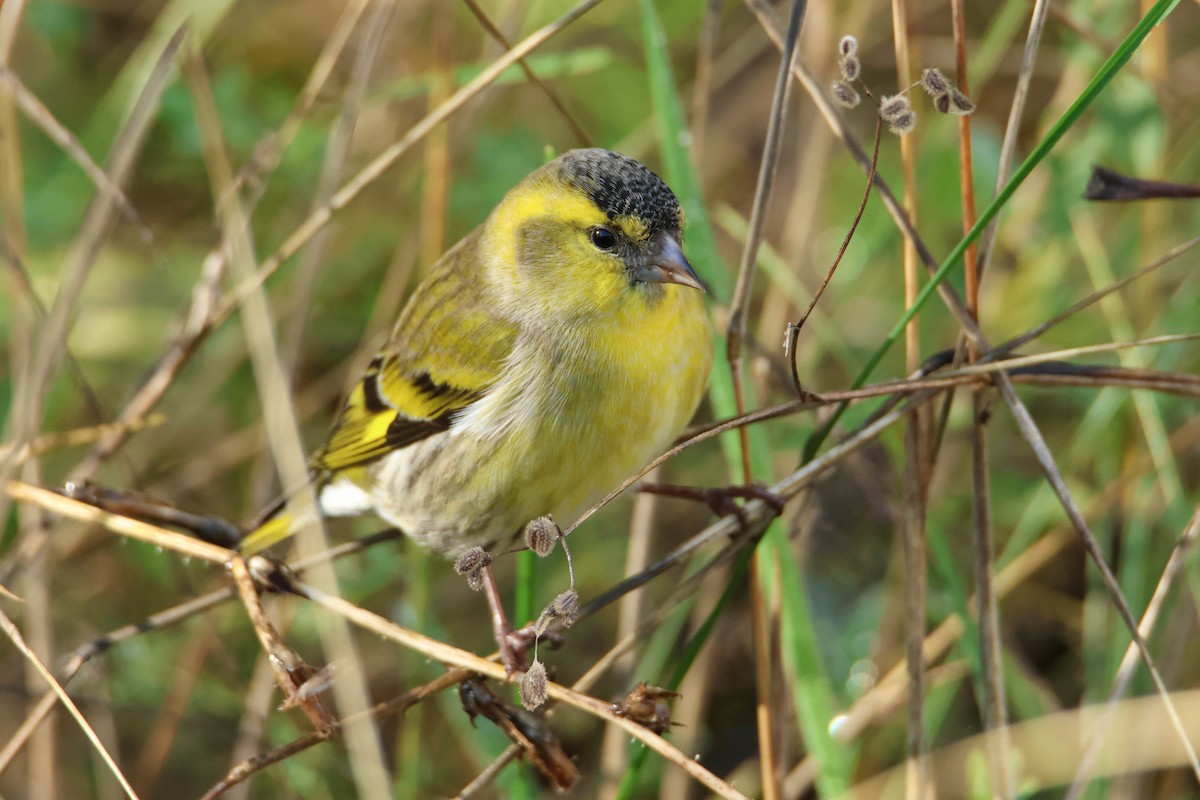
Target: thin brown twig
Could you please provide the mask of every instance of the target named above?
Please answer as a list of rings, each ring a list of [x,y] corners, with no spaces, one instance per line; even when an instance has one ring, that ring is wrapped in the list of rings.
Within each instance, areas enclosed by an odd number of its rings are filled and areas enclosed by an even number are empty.
[[[903,582],[904,636],[909,685],[906,724],[905,794],[908,800],[925,800],[930,788],[924,718],[926,679],[924,663],[920,651],[926,628],[927,584],[927,499],[933,459],[930,407],[918,406],[906,420],[904,436],[905,462],[903,481],[903,510],[901,530],[904,571]],[[913,71],[910,54],[908,7],[906,0],[891,0],[893,41],[898,83],[905,87],[913,83]],[[900,141],[901,168],[904,182],[903,207],[914,226],[918,220],[916,190],[916,142],[914,136],[903,136]],[[919,289],[917,253],[914,239],[904,239],[902,250],[904,308],[912,307]],[[906,370],[911,374],[921,361],[919,316],[913,316],[904,329]]]
[[[1028,753],[1054,753],[1054,758],[1028,758],[1023,777],[1024,786],[1030,794],[1057,793],[1057,787],[1069,781],[1082,747],[1079,731],[1089,728],[1100,709],[1076,707],[1012,724],[1009,735],[1021,751]],[[1102,773],[1111,777],[1132,776],[1143,771],[1167,772],[1171,768],[1184,766],[1189,756],[1177,740],[1162,735],[1171,726],[1157,701],[1150,697],[1137,697],[1120,702],[1121,724]],[[945,795],[953,797],[965,797],[971,795],[974,783],[964,777],[970,772],[961,768],[972,756],[990,746],[985,739],[996,734],[990,732],[959,739],[930,755],[944,781]],[[863,800],[889,796],[902,777],[893,769],[871,777],[845,792],[844,800]],[[1183,710],[1189,736],[1200,737],[1200,725],[1196,722],[1200,709],[1200,690],[1173,691],[1170,704]],[[1144,792],[1133,796],[1148,797]]]
[[[82,291],[113,221],[115,202],[111,195],[103,192],[93,198],[69,250],[57,294],[33,341],[27,341],[31,356],[18,360],[24,367],[17,383],[11,419],[10,440],[17,450],[36,437],[42,425],[43,398],[65,352],[67,335]],[[128,179],[149,127],[186,28],[180,28],[169,41],[155,63],[109,153],[107,168],[111,184],[119,187]],[[47,539],[42,527],[31,527],[0,566],[0,580],[43,550]],[[0,485],[14,474],[15,464],[9,459],[0,463]],[[22,329],[25,324],[23,312],[18,312],[18,342],[26,341]],[[7,515],[7,498],[0,497],[0,518]]]
[[[1102,716],[1088,726],[1089,732],[1073,781],[1065,796],[1065,800],[1077,800],[1086,785],[1088,777],[1112,726],[1117,706],[1128,689],[1138,662],[1136,647],[1130,643],[1123,656]],[[1144,637],[1150,637],[1157,623],[1158,617],[1176,578],[1183,567],[1186,559],[1200,534],[1200,506],[1198,506],[1172,551],[1139,624],[1139,629]]]
[[[732,538],[726,537],[723,547],[708,561],[679,583],[663,601],[655,603],[651,610],[626,634],[590,665],[586,672],[571,685],[575,691],[586,692],[603,676],[611,671],[681,605],[689,599],[694,599],[703,580],[711,576],[716,569],[726,564],[746,547],[754,545],[771,520],[771,516],[765,516],[743,528]],[[618,599],[625,597],[654,577],[679,564],[689,554],[694,554],[699,546],[713,541],[706,528],[656,563],[625,579],[581,608],[579,614],[579,620],[591,616]],[[618,685],[623,684],[619,675],[616,679]],[[495,767],[500,758],[488,768]],[[473,780],[472,786],[479,785]]]
[[[93,659],[119,644],[136,636],[177,624],[233,598],[235,594],[231,587],[225,587],[166,609],[135,623],[122,626],[77,648],[57,675],[61,683],[67,684]],[[29,713],[26,719],[0,750],[0,775],[4,772],[29,737],[57,702],[57,697],[51,689],[47,691]],[[373,536],[340,545],[313,557],[300,558],[289,566],[298,575],[317,561],[334,561],[346,556],[362,552],[373,546],[398,539],[402,535],[396,529],[389,529]],[[58,497],[50,492],[39,496],[44,499]]]
[[[517,744],[509,745],[507,749],[473,779],[455,796],[455,800],[467,800],[488,786],[500,773],[507,765],[518,758],[522,750]]]
[[[1055,359],[1051,355],[1022,357],[1014,367],[1007,361],[999,361],[1002,354],[989,354],[975,364],[944,376],[885,382],[855,390],[823,392],[819,398],[813,396],[750,412],[690,431],[685,438],[641,469],[629,476],[620,484],[582,513],[562,534],[567,536],[628,488],[638,482],[651,470],[688,448],[740,426],[758,423],[804,410],[814,410],[827,405],[901,393],[910,393],[962,385],[970,382],[975,375],[990,374],[1030,384],[1046,383],[1051,384],[1070,381],[1070,385],[1101,386],[1110,385],[1141,386],[1178,391],[1188,396],[1195,396],[1197,390],[1195,376],[1173,373],[1153,373],[1159,380],[1149,380],[1131,375],[1129,370],[1105,366],[1104,373],[1111,379],[1119,379],[1117,384],[1101,383],[1080,373],[1078,368],[1072,368],[1071,374],[1034,374],[1021,372],[1021,365],[1047,364]],[[1098,352],[1122,347],[1143,346],[1153,341],[1148,339],[1135,342],[1088,346],[1073,351]],[[1186,334],[1187,339],[1196,338],[1197,334]],[[1170,336],[1169,341],[1178,340],[1178,336]],[[1161,342],[1165,337],[1153,337]]]
[[[592,141],[583,125],[569,110],[564,99],[534,72],[525,58],[519,58],[516,62],[531,84],[540,90],[563,118],[574,134],[581,147],[592,147]],[[510,41],[476,0],[464,0],[474,16],[489,34],[506,50],[512,50],[512,45]]]
[[[897,664],[848,710],[835,735],[839,742],[849,742],[865,730],[868,725],[884,716],[890,707],[901,702],[905,686],[904,676],[905,663]],[[1005,597],[1036,572],[1049,563],[1075,540],[1065,527],[1050,531],[1019,553],[997,573],[995,585],[999,598]],[[1111,481],[1091,498],[1085,514],[1093,520],[1109,510],[1122,499],[1125,487],[1151,463],[1149,456],[1143,456],[1140,460],[1124,465],[1121,475]],[[926,637],[922,656],[927,664],[933,664],[945,654],[956,640],[966,632],[964,621],[956,616],[950,616]],[[797,798],[811,785],[816,773],[812,758],[808,758],[791,771],[787,780],[788,798]],[[1176,452],[1184,452],[1195,446],[1200,430],[1199,420],[1192,423],[1190,432],[1180,429],[1173,438],[1172,446]],[[977,605],[976,598],[969,598],[967,608],[973,608]]]
[[[152,244],[156,238],[119,185],[94,161],[80,142],[24,84],[17,75],[0,63],[0,81],[4,82],[27,117],[66,153],[80,168],[100,193],[107,195],[123,216],[136,226],[143,240],[148,244]]]
[[[213,326],[211,314],[219,294],[219,286],[228,265],[223,243],[203,259],[200,280],[194,289],[180,329],[150,375],[117,415],[116,423],[126,423],[146,415],[153,409]],[[253,189],[246,205],[251,210],[266,189],[266,179],[278,165],[283,153],[292,141],[332,72],[338,57],[369,0],[354,0],[347,7],[325,45],[295,103],[280,127],[264,135],[254,148],[254,154],[239,172],[236,180],[237,186],[251,185]],[[100,441],[73,471],[71,480],[87,481],[124,441],[124,434],[115,432]]]
[[[334,26],[286,118],[278,127],[262,136],[253,149],[253,154],[238,172],[235,182],[239,190],[248,187],[252,189],[246,201],[247,209],[253,209],[264,192],[268,181],[278,166],[283,155],[291,144],[333,73],[339,59],[361,17],[372,0],[351,0]]]
[[[990,388],[978,383],[971,388],[972,415],[971,440],[974,553],[973,564],[983,679],[983,706],[984,728],[997,734],[988,738],[988,757],[993,791],[998,797],[1007,798],[1013,795],[1014,779],[1007,727],[1008,718],[1003,677],[999,608],[994,587],[995,542],[992,521],[987,430],[986,422],[990,415]],[[970,114],[958,117],[960,196],[963,235],[967,234],[976,223],[975,195]],[[951,0],[957,87],[966,95],[970,96],[964,0]],[[964,253],[965,292],[968,310],[977,322],[979,318],[980,273],[976,245],[971,245]],[[967,362],[976,361],[980,354],[976,342],[966,342]]]
[[[1172,248],[1145,266],[1101,289],[1093,292],[1058,314],[1032,328],[1028,331],[999,345],[994,349],[1009,352],[1040,336],[1053,327],[1063,322],[1107,296],[1158,270],[1176,258],[1200,244],[1200,237],[1194,237]]]
[[[195,538],[136,520],[106,512],[92,506],[51,491],[19,482],[11,481],[4,488],[6,494],[15,501],[30,503],[59,515],[92,524],[97,524],[123,536],[146,542],[156,547],[174,551],[184,556],[200,559],[216,564],[226,564],[232,551],[199,540]]]
[[[18,628],[0,608],[0,628],[23,656],[41,675],[76,721],[94,749],[101,757],[105,765],[112,773],[127,796],[136,800],[137,796],[119,767],[84,716],[60,684],[31,649],[25,643]]]
[[[994,192],[999,193],[1010,177],[1018,138],[1033,76],[1033,72],[1047,15],[1051,5],[1050,0],[1035,0],[1025,45],[1023,52],[1001,149]],[[999,215],[990,222],[979,238],[978,263],[980,272],[986,269],[992,257],[1000,219]],[[965,77],[965,72],[960,72],[960,77]]]
[[[654,516],[659,504],[658,495],[641,493],[635,501],[629,526],[629,535],[626,545],[626,557],[623,574],[629,575],[642,573],[648,564],[652,539]],[[628,750],[626,739],[617,728],[607,728],[600,748],[601,758],[602,785],[599,793],[602,798],[615,798],[626,767]],[[644,603],[644,593],[634,590],[625,594],[620,602],[614,639],[619,642],[631,635],[637,627]],[[614,680],[615,685],[631,685],[635,663],[632,655],[626,655],[613,664]],[[658,480],[657,472],[647,474],[648,481]]]
[[[25,416],[33,414],[59,361],[59,354],[83,287],[99,254],[103,239],[110,227],[116,202],[110,193],[100,193],[90,205],[72,247],[60,286],[42,330],[34,357],[35,366],[25,387],[23,406]],[[161,53],[140,93],[124,127],[118,134],[110,151],[107,167],[111,184],[119,187],[128,179],[146,136],[162,93],[166,87],[170,71],[187,30],[185,26],[177,30]],[[38,427],[38,416],[33,416],[24,429],[30,434]]]
[[[726,338],[726,353],[732,381],[736,413],[746,413],[746,405],[742,355],[758,253],[780,158],[792,78],[792,64],[795,59],[806,4],[804,0],[793,0],[787,33],[775,85],[747,236],[733,294]],[[763,593],[768,584],[761,580],[759,558],[752,560],[750,580],[751,608],[755,659],[756,713],[760,770],[765,800],[775,800],[780,796],[782,773],[778,760],[780,756],[774,721],[774,697],[773,680],[775,660],[772,644],[775,621],[769,617],[769,599]],[[753,483],[749,428],[738,428],[743,484]]]
[[[871,158],[858,139],[846,125],[840,114],[826,95],[826,89],[799,59],[793,62],[794,77],[801,84],[835,136],[842,142],[855,162],[868,174]],[[875,189],[889,214],[906,239],[911,241],[921,259],[928,269],[936,270],[937,263],[906,211],[898,201],[885,179],[877,171],[874,178]],[[770,5],[764,0],[743,0],[755,15],[767,36],[779,50],[783,47],[783,31]],[[942,282],[937,288],[939,297],[961,327],[965,329],[967,336],[972,336],[975,328],[971,323],[965,304],[948,282]]]
[[[235,555],[227,565],[235,588],[272,670],[276,681],[288,703],[300,707],[319,736],[329,738],[340,726],[318,697],[301,697],[300,689],[304,683],[315,671],[291,648],[285,643],[263,608],[259,594],[259,589],[246,560],[239,555]]]
[[[1000,380],[998,384],[1020,430],[1030,447],[1072,525],[1079,535],[1085,549],[1097,568],[1112,602],[1123,622],[1129,631],[1165,707],[1172,726],[1188,754],[1189,763],[1195,776],[1200,780],[1200,760],[1189,740],[1184,726],[1170,698],[1170,694],[1150,652],[1149,647],[1138,629],[1138,621],[1134,616],[1116,578],[1108,564],[1099,543],[1091,533],[1089,527],[1057,467],[1046,443],[1024,405],[1020,402],[1010,381]]]
[[[317,507],[314,492],[307,482],[307,466],[273,330],[270,312],[262,286],[251,281],[256,268],[248,220],[240,201],[206,67],[200,53],[194,47],[184,51],[183,72],[196,113],[204,157],[223,234],[230,247],[230,267],[241,282],[250,282],[255,288],[239,298],[250,359],[263,404],[268,440],[283,486],[301,488],[289,492],[287,505],[294,519],[309,521],[300,525],[297,537],[302,553],[315,553],[327,548],[326,537],[318,516],[310,512]],[[332,686],[340,708],[351,715],[370,706],[363,665],[346,624],[338,618],[320,617],[317,625],[327,657],[339,663],[340,675]],[[351,767],[359,793],[368,798],[387,798],[389,782],[380,742],[369,720],[364,718],[345,729]],[[318,562],[312,572],[312,581],[336,594],[338,579],[328,562]],[[251,608],[243,590],[243,601]]]
[[[792,72],[805,5],[804,0],[794,0],[772,100],[766,140],[760,166],[746,240],[743,250],[731,305],[731,311],[727,329],[727,356],[734,376],[735,390],[739,380],[742,343],[745,336],[758,250],[763,234],[766,213],[770,200],[781,151]],[[743,442],[743,470],[747,471],[746,482],[751,480],[748,471],[748,444]],[[737,413],[745,412],[743,397]]]
[[[350,82],[345,94],[341,112],[329,135],[313,202],[313,209],[318,208],[327,202],[341,181],[361,106],[382,41],[388,18],[393,10],[393,2],[377,2],[370,18],[366,23],[362,41],[356,52]],[[329,229],[325,229],[304,248],[296,272],[297,287],[292,294],[298,300],[296,310],[283,337],[284,362],[288,370],[289,378],[294,379],[301,353],[309,308],[328,239]]]
[[[298,583],[296,587],[301,595],[366,630],[389,639],[448,665],[460,667],[502,682],[508,679],[505,667],[405,628],[339,598]],[[581,710],[611,725],[617,725],[690,775],[708,789],[722,797],[734,800],[744,800],[745,796],[649,729],[612,711],[611,705],[553,682],[547,682],[547,694],[552,698]]]
[[[815,309],[817,304],[828,286],[848,247],[860,223],[870,196],[875,177],[882,134],[882,119],[877,117],[874,144],[865,190],[855,216],[840,247],[823,280],[811,299],[807,309],[796,323],[789,323],[786,330],[784,347],[785,355],[788,359],[795,388],[802,399],[806,398],[809,394],[803,387],[799,377],[796,355],[797,339],[803,327]]]
[[[1003,371],[995,375],[1001,396],[1060,503],[1084,544],[1090,558],[1097,563],[1102,580],[1124,624],[1134,639],[1154,681],[1157,692],[1165,704],[1170,705],[1170,698],[1162,678],[1144,641],[1137,631],[1137,623],[1110,568],[1104,560],[1101,548],[1080,514],[1076,503],[1058,469],[1039,429],[1017,394],[1010,377]],[[840,122],[810,74],[798,63],[798,75],[815,102],[860,163],[866,160],[861,148]],[[983,352],[989,349],[987,341],[955,292],[945,281],[937,286],[938,293],[957,320],[968,340],[974,341]],[[894,218],[901,227],[906,237],[912,240],[927,270],[932,274],[938,269],[938,264],[901,209],[893,209],[884,188],[880,185],[879,190]],[[761,0],[745,0],[758,17],[772,40],[779,46],[781,41],[778,25],[768,7],[763,8]],[[1168,711],[1176,733],[1183,736],[1183,727],[1172,707]],[[1192,757],[1191,762],[1193,771],[1200,779],[1200,758]],[[1191,743],[1184,741],[1185,746],[1191,751]]]
[[[698,37],[696,63],[692,91],[691,135],[692,139],[690,150],[694,165],[702,162],[704,158],[708,126],[709,107],[713,90],[713,61],[720,30],[721,12],[725,0],[706,0],[702,14],[701,29]]]
[[[247,759],[232,767],[222,779],[201,796],[201,800],[214,800],[269,766],[282,761],[298,753],[329,740],[330,736],[324,736],[314,732],[298,738],[267,753],[260,754]],[[356,718],[378,719],[393,713],[401,713],[425,698],[463,681],[472,675],[471,671],[463,669],[453,669],[433,680],[389,700],[377,704],[358,714]],[[334,736],[338,735],[344,726],[354,720],[348,716],[340,721],[339,725],[330,733]]]
[[[168,420],[165,414],[155,413],[144,419],[136,420],[126,424],[102,424],[43,434],[19,448],[7,443],[0,443],[0,459],[12,459],[19,464],[30,458],[36,457],[55,450],[83,445],[92,443],[119,430],[125,433],[136,432],[161,426]]]

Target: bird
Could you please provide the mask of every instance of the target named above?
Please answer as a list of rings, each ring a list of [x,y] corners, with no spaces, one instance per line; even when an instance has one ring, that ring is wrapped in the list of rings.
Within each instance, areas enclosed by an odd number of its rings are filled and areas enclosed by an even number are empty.
[[[513,540],[536,517],[570,518],[666,449],[690,421],[705,392],[712,361],[712,338],[702,282],[683,253],[684,213],[674,193],[660,177],[638,161],[607,149],[571,149],[532,172],[503,197],[486,219],[434,263],[408,301],[385,344],[350,391],[329,436],[309,462],[320,514],[328,517],[374,513],[426,549],[452,559],[470,549]],[[242,555],[258,553],[293,534],[301,524],[280,505],[241,540]]]

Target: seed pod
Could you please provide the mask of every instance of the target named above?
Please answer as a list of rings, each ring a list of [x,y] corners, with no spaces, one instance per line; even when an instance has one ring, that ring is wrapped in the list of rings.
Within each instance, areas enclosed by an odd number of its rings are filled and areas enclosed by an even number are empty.
[[[839,52],[842,58],[855,56],[858,49],[858,44],[856,38],[851,35],[846,35],[841,38],[838,46]]]
[[[572,589],[560,594],[543,610],[534,624],[534,632],[539,637],[544,634],[554,620],[562,620],[564,627],[569,627],[577,621],[580,608],[578,593]]]
[[[890,123],[895,121],[899,117],[911,111],[911,104],[906,95],[898,94],[899,95],[884,96],[881,100],[879,109],[879,113],[882,118]]]
[[[920,81],[922,87],[928,94],[934,97],[948,93],[952,87],[950,83],[941,71],[936,68],[927,68],[923,70]]]
[[[933,101],[935,108],[939,113],[946,114],[950,112],[950,106],[951,100],[949,94],[942,94],[935,97]]]
[[[861,63],[856,56],[846,56],[839,60],[838,64],[840,73],[843,79],[848,82],[852,82],[858,79],[861,74]]]
[[[560,530],[550,515],[546,515],[537,518],[528,523],[524,531],[525,542],[527,547],[541,557],[545,557],[551,553],[561,535]]]
[[[492,563],[492,555],[482,548],[477,546],[464,551],[455,561],[454,568],[458,574],[465,575],[488,566]]]
[[[479,546],[468,549],[459,555],[454,564],[454,569],[458,574],[463,575],[488,566],[492,563],[492,556],[485,550]]]
[[[561,618],[567,627],[572,626],[577,619],[580,609],[580,599],[578,593],[574,590],[569,590],[557,596],[551,603],[548,608],[556,617]]]
[[[454,567],[457,574],[467,576],[468,586],[474,591],[480,591],[483,587],[483,574],[485,569],[492,564],[493,556],[481,547],[473,547],[464,552],[455,560]]]
[[[548,696],[547,688],[548,682],[545,666],[536,658],[521,680],[519,688],[520,698],[525,708],[532,711],[541,706],[546,700]]]
[[[852,109],[857,107],[861,102],[861,98],[857,91],[847,83],[839,80],[832,83],[830,89],[831,96],[836,103],[846,109]]]
[[[916,113],[910,110],[900,115],[889,121],[889,129],[891,133],[898,136],[902,136],[911,132],[915,126],[916,122]]]
[[[949,114],[960,116],[970,115],[975,109],[975,105],[967,96],[957,89],[951,89],[949,94],[950,104]]]

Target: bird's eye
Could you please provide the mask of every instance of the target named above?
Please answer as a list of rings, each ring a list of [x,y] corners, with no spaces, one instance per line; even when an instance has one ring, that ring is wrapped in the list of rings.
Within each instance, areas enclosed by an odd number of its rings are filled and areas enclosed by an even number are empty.
[[[617,242],[617,238],[615,234],[607,228],[601,227],[592,227],[589,232],[589,237],[592,243],[598,248],[605,251],[610,251],[616,248]]]

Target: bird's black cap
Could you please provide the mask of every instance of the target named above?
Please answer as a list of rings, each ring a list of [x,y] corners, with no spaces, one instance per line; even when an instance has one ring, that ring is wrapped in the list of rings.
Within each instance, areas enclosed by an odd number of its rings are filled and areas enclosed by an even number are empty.
[[[681,231],[683,221],[680,205],[675,195],[661,178],[635,159],[605,149],[592,148],[568,151],[557,161],[565,180],[588,195],[609,217],[632,216],[646,224],[649,235],[667,231]]]

